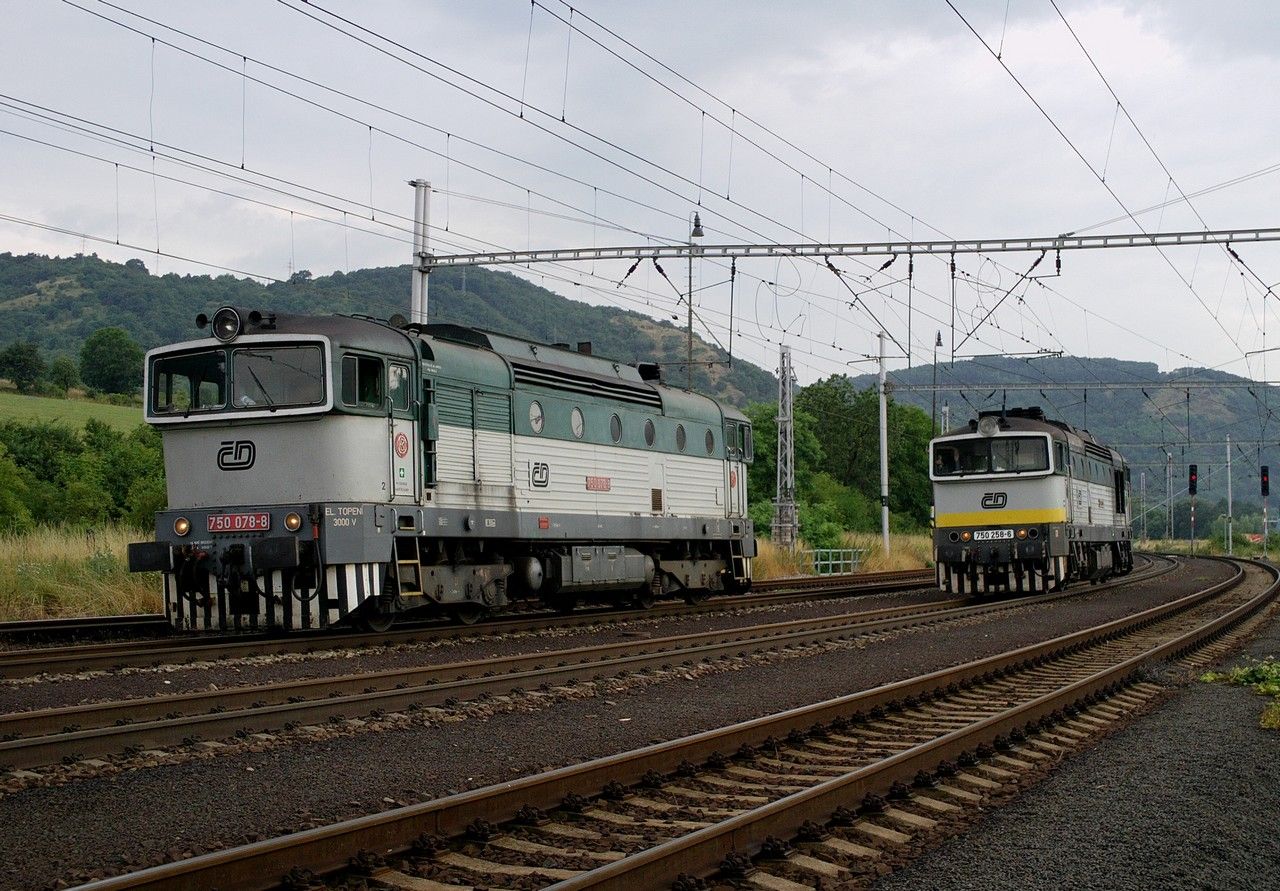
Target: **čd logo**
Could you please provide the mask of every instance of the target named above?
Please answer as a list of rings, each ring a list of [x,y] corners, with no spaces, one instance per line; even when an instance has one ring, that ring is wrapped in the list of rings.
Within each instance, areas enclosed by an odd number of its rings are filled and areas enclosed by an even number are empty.
[[[233,471],[246,470],[252,468],[256,459],[256,447],[253,441],[249,440],[222,441],[217,454],[217,464],[220,469],[227,471]]]
[[[1004,492],[990,492],[984,494],[981,503],[982,509],[997,509],[1004,508],[1007,503],[1007,494]]]

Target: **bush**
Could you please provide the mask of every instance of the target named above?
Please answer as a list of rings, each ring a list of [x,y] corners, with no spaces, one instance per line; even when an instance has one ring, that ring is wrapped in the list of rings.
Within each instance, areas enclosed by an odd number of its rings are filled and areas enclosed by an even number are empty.
[[[0,423],[0,511],[0,528],[26,529],[29,525],[96,524],[127,519],[146,528],[153,524],[153,513],[165,506],[164,468],[159,433],[143,424],[124,436],[96,420],[89,420],[80,431],[61,424],[9,421]]]

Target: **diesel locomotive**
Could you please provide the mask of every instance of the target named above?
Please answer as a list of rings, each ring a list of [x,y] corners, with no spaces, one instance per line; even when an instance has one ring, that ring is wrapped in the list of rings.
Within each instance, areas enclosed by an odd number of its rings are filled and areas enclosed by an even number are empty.
[[[662,384],[657,365],[632,365],[593,355],[589,343],[549,345],[451,324],[415,325],[360,316],[297,316],[225,307],[196,321],[206,336],[149,351],[145,363],[145,417],[162,432],[169,507],[157,515],[155,540],[129,546],[129,570],[162,573],[166,611],[175,627],[202,630],[323,628],[338,624],[382,630],[401,614],[447,613],[466,623],[523,600],[569,611],[581,597],[647,606],[662,595],[693,599],[749,590],[755,543],[747,511],[746,472],[753,452],[751,426],[742,412],[705,396]]]
[[[938,586],[951,593],[1026,592],[1058,590],[1073,580],[1096,581],[1131,571],[1130,471],[1122,456],[1086,431],[1048,418],[1039,407],[983,412],[966,426],[931,440],[930,453],[935,515],[934,541]]]

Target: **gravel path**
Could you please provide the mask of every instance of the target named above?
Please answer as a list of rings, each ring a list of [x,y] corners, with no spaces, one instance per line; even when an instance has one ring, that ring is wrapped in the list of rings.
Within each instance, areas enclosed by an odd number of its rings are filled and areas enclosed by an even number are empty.
[[[626,641],[646,637],[658,637],[836,615],[952,599],[936,589],[917,589],[897,593],[813,600],[809,602],[740,608],[726,602],[724,611],[687,616],[671,615],[622,621],[604,619],[591,625],[503,634],[471,634],[434,641],[377,648],[345,649],[228,659],[213,662],[119,669],[52,678],[24,678],[0,681],[0,714],[102,701],[173,694],[372,671],[452,663]]]
[[[103,869],[149,864],[266,835],[274,835],[577,762],[843,694],[996,653],[1092,625],[1167,600],[1230,573],[1223,565],[1206,563],[1118,591],[1094,593],[937,628],[898,632],[814,655],[748,657],[731,671],[702,666],[670,672],[664,679],[609,680],[567,697],[527,697],[483,705],[477,717],[354,734],[331,728],[295,746],[203,756],[178,763],[71,780],[63,785],[33,787],[0,798],[0,825],[5,825],[7,854],[0,866],[0,885],[43,888],[56,879],[83,880]]]
[[[1258,721],[1266,700],[1246,688],[1192,681],[1162,706],[1080,756],[1065,762],[1053,777],[988,815],[979,825],[875,884],[876,891],[894,891],[920,888],[989,891],[1058,887],[1078,889],[1240,889],[1244,891],[1280,887],[1280,781],[1280,732],[1260,729]],[[1242,654],[1253,657],[1280,656],[1280,621],[1273,620]],[[1227,659],[1225,666],[1237,665],[1243,657]]]

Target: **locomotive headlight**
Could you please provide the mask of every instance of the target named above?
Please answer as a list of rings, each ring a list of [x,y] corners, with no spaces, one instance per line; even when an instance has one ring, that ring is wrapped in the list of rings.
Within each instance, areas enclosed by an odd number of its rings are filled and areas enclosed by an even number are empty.
[[[175,534],[181,537],[185,536],[189,533],[191,525],[189,519],[185,517],[180,517],[174,520],[173,529]]]
[[[961,540],[967,542],[971,540],[972,534],[968,531],[963,531],[960,536]]]
[[[1027,529],[1019,529],[1015,532],[1018,539],[1025,539],[1027,536]]]
[[[242,332],[242,321],[238,312],[232,307],[223,307],[214,314],[212,322],[213,335],[219,340],[225,342],[232,340]]]
[[[286,516],[284,522],[285,528],[291,532],[296,532],[302,527],[302,519],[300,515],[296,513],[291,513]]]

